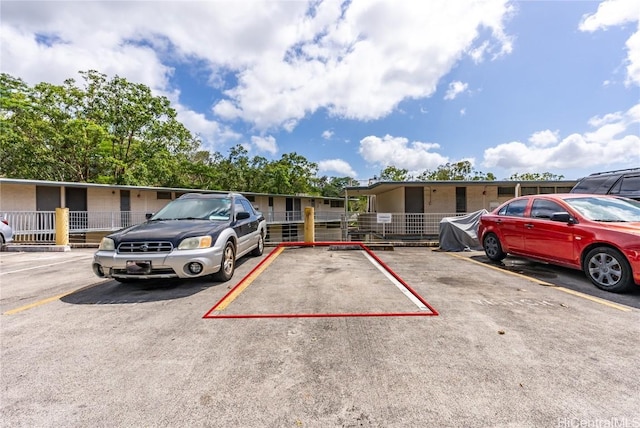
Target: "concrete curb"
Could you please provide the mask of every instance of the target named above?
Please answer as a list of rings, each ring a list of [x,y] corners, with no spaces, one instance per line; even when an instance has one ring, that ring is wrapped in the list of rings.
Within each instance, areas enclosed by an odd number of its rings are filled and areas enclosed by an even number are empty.
[[[65,252],[71,250],[71,246],[67,245],[46,245],[34,244],[30,245],[26,244],[9,244],[2,247],[2,251],[9,252]]]

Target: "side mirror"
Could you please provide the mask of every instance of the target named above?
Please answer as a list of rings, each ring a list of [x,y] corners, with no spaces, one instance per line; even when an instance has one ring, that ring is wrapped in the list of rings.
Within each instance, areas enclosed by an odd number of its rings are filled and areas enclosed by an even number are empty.
[[[577,223],[575,219],[567,212],[556,212],[551,214],[550,220],[553,221],[561,222],[571,224],[575,224]]]
[[[245,211],[241,211],[236,214],[236,220],[242,220],[250,218],[250,213]]]
[[[155,214],[153,213],[146,213],[145,216],[146,220],[148,220]]]

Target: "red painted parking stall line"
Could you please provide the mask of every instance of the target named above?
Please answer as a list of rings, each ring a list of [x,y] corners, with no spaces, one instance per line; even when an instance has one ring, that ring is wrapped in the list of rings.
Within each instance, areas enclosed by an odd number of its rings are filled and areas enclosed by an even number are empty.
[[[324,318],[347,317],[411,317],[438,316],[439,314],[430,304],[411,287],[370,249],[362,243],[356,242],[339,242],[284,242],[280,244],[204,315],[203,319],[235,319],[258,318]],[[365,312],[347,313],[301,313],[279,314],[226,314],[221,312],[245,289],[288,247],[319,247],[322,246],[333,246],[356,247],[364,251],[390,275],[404,287],[416,299],[426,307],[429,311],[413,312],[381,312],[369,313]]]

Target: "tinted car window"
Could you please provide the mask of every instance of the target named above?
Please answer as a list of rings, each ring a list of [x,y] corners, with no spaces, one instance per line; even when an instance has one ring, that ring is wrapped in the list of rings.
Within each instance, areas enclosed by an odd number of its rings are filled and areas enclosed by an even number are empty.
[[[640,175],[635,176],[628,176],[624,177],[620,180],[616,184],[609,193],[628,197],[638,199],[640,198]]]
[[[245,200],[242,200],[240,201],[244,209],[244,211],[246,211],[252,214],[255,214],[254,210],[252,206],[249,202]]]
[[[552,214],[558,212],[567,212],[564,208],[555,202],[543,199],[535,199],[532,205],[531,217],[535,218],[550,219]]]
[[[572,191],[574,193],[606,193],[613,184],[618,177],[604,176],[596,176],[594,177],[589,177],[585,178],[575,185]]]
[[[523,217],[526,206],[528,201],[526,200],[517,200],[510,203],[506,206],[501,209],[499,213],[501,215],[512,216]]]

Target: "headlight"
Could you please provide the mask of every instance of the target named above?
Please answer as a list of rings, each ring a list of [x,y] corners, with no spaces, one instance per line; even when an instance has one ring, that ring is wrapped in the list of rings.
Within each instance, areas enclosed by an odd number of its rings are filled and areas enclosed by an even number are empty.
[[[109,251],[114,251],[115,249],[115,244],[113,239],[106,237],[102,238],[102,239],[98,249],[100,250]]]
[[[201,236],[199,237],[193,237],[184,239],[178,246],[178,250],[185,250],[203,248],[207,248],[211,246],[212,240],[210,236]]]

